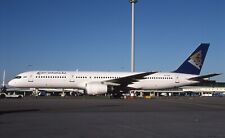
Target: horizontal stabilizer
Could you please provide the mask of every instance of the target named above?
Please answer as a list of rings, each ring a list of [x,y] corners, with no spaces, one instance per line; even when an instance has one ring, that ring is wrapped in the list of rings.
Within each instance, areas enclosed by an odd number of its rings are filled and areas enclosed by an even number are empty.
[[[196,77],[190,78],[189,80],[199,81],[212,77],[217,76],[222,74],[214,73],[213,74],[203,75]]]

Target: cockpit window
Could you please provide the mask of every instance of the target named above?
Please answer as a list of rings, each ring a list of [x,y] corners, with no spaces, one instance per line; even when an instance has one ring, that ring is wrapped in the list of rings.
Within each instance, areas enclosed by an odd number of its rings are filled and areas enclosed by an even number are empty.
[[[23,78],[21,76],[17,76],[14,78],[18,79]]]

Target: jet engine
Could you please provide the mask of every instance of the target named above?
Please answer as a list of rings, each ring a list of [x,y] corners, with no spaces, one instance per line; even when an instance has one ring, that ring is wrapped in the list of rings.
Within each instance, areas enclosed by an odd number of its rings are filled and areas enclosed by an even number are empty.
[[[104,94],[108,92],[108,86],[104,84],[100,83],[96,83],[98,82],[94,83],[87,83],[86,86],[86,93],[89,95],[93,95]]]

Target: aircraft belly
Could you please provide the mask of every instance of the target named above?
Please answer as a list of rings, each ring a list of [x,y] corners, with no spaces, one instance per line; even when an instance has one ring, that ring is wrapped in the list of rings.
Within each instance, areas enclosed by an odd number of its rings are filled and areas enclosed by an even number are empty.
[[[28,85],[31,87],[35,87],[48,88],[72,88],[77,86],[73,83],[67,83],[59,81],[53,81],[45,82],[35,81],[37,82],[32,82]]]
[[[171,88],[176,86],[178,85],[173,82],[159,81],[142,81],[142,82],[131,84],[133,85],[128,85],[131,87],[137,89],[143,89],[147,90],[152,89],[162,89]]]

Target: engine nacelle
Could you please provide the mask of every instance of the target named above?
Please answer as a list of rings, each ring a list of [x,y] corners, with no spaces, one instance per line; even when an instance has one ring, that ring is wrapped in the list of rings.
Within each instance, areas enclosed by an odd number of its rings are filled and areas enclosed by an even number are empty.
[[[100,83],[87,83],[86,86],[86,91],[88,95],[95,95],[107,93],[108,89],[108,86],[104,84]]]

